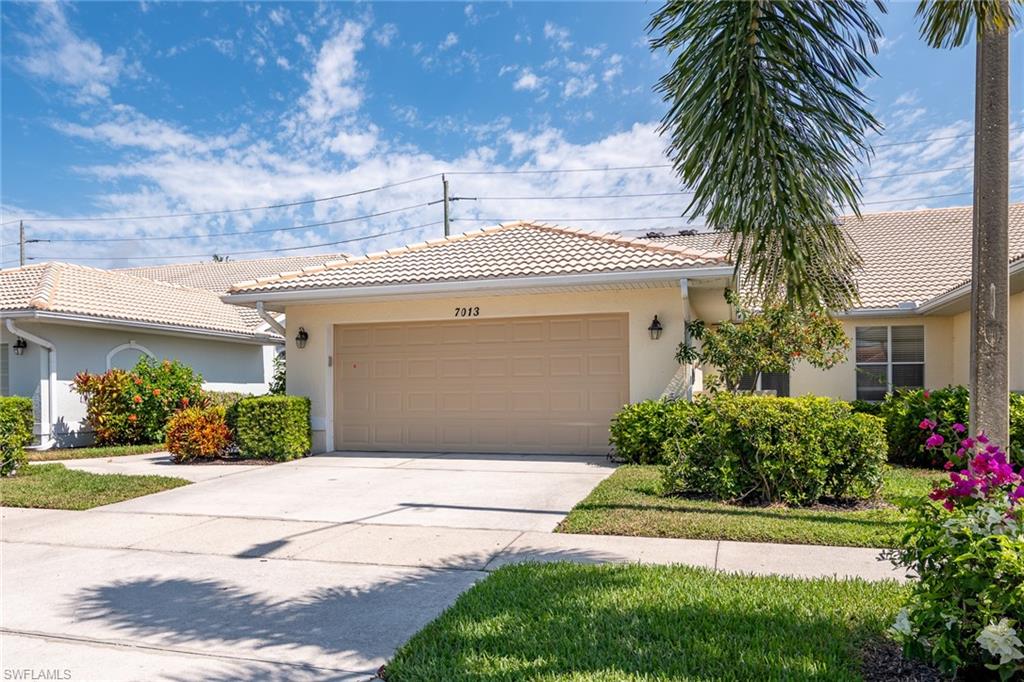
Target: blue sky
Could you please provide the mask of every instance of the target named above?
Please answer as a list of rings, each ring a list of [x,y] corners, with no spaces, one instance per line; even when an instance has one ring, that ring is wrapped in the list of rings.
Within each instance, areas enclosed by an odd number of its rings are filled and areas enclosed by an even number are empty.
[[[440,235],[440,205],[422,206],[440,197],[438,177],[336,200],[272,210],[155,220],[81,221],[54,218],[158,215],[276,204],[347,193],[444,171],[534,170],[665,164],[656,124],[666,108],[651,88],[668,62],[646,46],[645,26],[656,3],[332,3],[328,4],[126,3],[2,4],[2,219],[27,218],[29,238],[81,240],[30,244],[31,258],[69,260],[103,266],[204,259],[215,252],[255,258],[260,250],[293,249],[282,253],[361,252]],[[890,3],[876,66],[880,75],[864,85],[886,130],[865,173],[865,211],[968,204],[970,186],[970,170],[955,170],[971,164],[970,136],[904,145],[904,141],[961,135],[972,131],[974,48],[949,51],[928,49],[917,36],[912,3]],[[592,229],[664,229],[682,226],[686,199],[668,168],[653,168],[596,173],[453,175],[452,194],[479,198],[454,204],[454,231],[473,229],[495,219],[548,218]],[[1016,87],[1011,94],[1014,126],[1024,126],[1024,93]],[[1018,81],[1024,67],[1021,33],[1013,37],[1012,68]],[[374,218],[292,230],[280,229],[408,208]],[[667,196],[575,200],[550,197],[663,193]],[[1024,131],[1014,131],[1012,158],[1024,158]],[[342,245],[307,247],[384,232],[392,234]],[[1024,164],[1013,164],[1014,184],[1024,184]],[[16,240],[16,225],[4,225],[3,243]],[[5,245],[1,258],[9,266],[17,251]],[[257,232],[200,238],[196,234]]]

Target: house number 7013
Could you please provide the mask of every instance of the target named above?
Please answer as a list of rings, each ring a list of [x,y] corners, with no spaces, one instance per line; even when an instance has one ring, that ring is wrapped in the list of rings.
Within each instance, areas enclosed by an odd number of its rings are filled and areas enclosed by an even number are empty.
[[[479,316],[480,312],[480,307],[456,307],[454,317],[475,317]]]

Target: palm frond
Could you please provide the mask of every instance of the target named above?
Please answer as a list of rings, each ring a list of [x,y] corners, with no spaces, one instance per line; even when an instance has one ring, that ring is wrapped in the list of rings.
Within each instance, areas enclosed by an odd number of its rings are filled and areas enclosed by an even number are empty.
[[[1023,0],[921,0],[915,15],[921,19],[920,34],[929,46],[937,48],[949,48],[962,46],[972,35],[976,36],[984,32],[999,33],[1010,30],[1019,22],[1019,10]]]
[[[861,261],[835,218],[840,206],[857,207],[861,195],[856,167],[871,154],[864,140],[866,132],[882,128],[868,109],[869,100],[859,88],[860,79],[876,74],[868,60],[881,33],[865,2],[850,0],[824,2],[792,0],[758,0],[750,2],[669,0],[651,19],[652,49],[666,49],[674,61],[656,87],[670,106],[660,129],[668,138],[668,153],[685,188],[695,193],[685,213],[704,216],[713,229],[732,233],[731,252],[736,267],[767,301],[784,294],[794,305],[846,308],[857,300],[854,274]]]

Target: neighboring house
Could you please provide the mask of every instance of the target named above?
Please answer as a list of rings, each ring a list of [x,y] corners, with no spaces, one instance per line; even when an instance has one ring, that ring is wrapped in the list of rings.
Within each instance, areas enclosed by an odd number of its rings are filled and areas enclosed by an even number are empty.
[[[211,261],[108,270],[58,263],[46,263],[0,271],[0,395],[25,395],[36,402],[37,432],[43,445],[76,445],[89,443],[93,435],[82,421],[86,410],[79,396],[70,390],[71,381],[78,371],[101,372],[114,367],[130,369],[141,355],[181,360],[203,375],[205,389],[259,394],[266,392],[272,379],[274,354],[280,352],[283,338],[256,311],[227,305],[218,298],[233,282],[256,278],[346,258],[346,253],[242,260]],[[26,346],[17,354],[19,337]],[[49,343],[55,348],[49,353],[42,344]]]
[[[969,384],[972,207],[876,213],[842,217],[842,223],[864,262],[857,277],[861,303],[839,315],[852,344],[847,361],[825,372],[799,363],[790,374],[763,376],[761,388],[773,388],[786,395],[818,394],[847,399],[879,400],[890,390],[903,387],[936,388],[952,384]],[[1009,206],[1009,270],[1011,298],[1009,306],[1010,390],[1024,392],[1024,202]],[[657,237],[651,242],[696,248],[728,250],[727,236],[711,233]],[[711,323],[715,317],[697,313]]]
[[[88,444],[93,436],[84,421],[85,406],[71,388],[74,375],[81,371],[97,372],[134,366],[140,356],[178,359],[202,374],[206,389],[263,394],[271,380],[273,351],[282,341],[254,311],[224,304],[216,292],[173,285],[118,272],[57,262],[0,270],[0,394],[32,397],[36,405],[37,433],[42,447]]]
[[[689,391],[690,373],[673,358],[687,319],[722,320],[733,315],[722,294],[732,280],[732,269],[713,234],[645,241],[533,223],[513,223],[234,285],[224,301],[287,313],[288,391],[311,398],[315,449],[496,452],[606,453],[609,419],[623,403],[660,396],[670,385],[674,391]],[[848,333],[856,341],[848,362],[827,372],[800,365],[791,375],[773,378],[778,391],[876,399],[892,386],[938,386],[967,382],[971,208],[879,214],[845,222],[866,263],[861,278],[862,306],[842,316]],[[1011,352],[1011,387],[1024,390],[1024,204],[1011,207],[1012,253]],[[300,326],[306,335],[301,350],[295,342]],[[652,330],[655,315],[663,331]]]

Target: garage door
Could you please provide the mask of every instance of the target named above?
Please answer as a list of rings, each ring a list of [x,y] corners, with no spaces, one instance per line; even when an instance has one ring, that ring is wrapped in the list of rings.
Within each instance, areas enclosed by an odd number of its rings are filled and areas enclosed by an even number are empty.
[[[604,453],[608,451],[608,421],[628,399],[628,320],[625,314],[543,317],[363,325],[338,325],[335,329],[335,447],[344,450],[382,450],[464,452]]]

